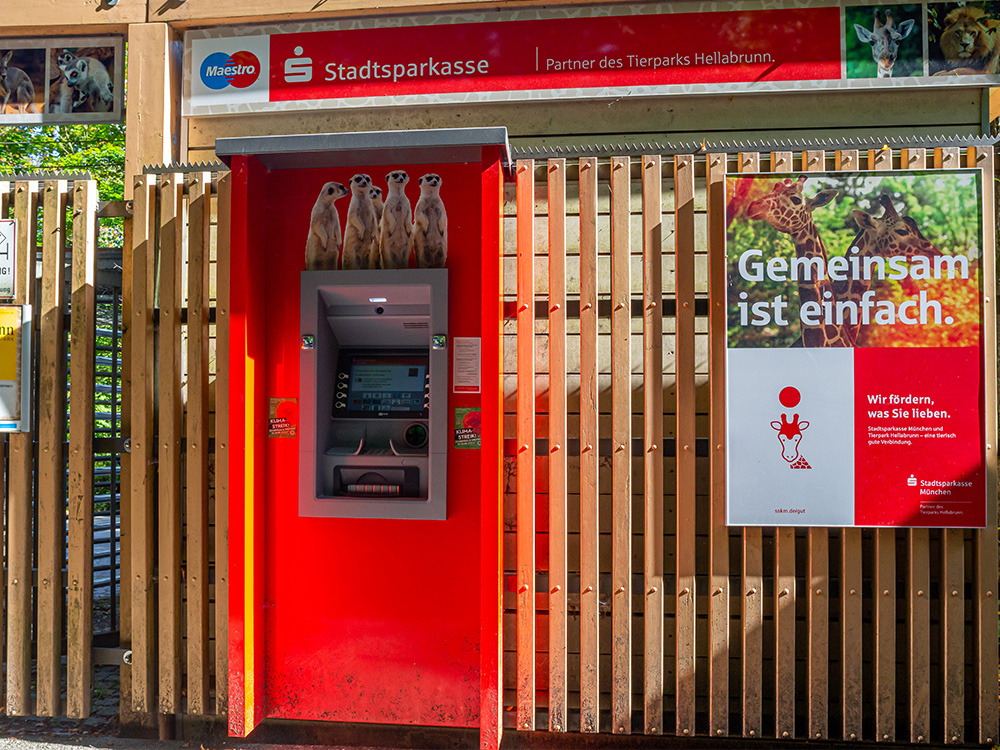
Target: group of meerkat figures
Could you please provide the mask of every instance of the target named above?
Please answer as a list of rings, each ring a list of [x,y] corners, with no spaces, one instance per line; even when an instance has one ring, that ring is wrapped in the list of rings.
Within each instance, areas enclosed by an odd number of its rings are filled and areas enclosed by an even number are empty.
[[[431,173],[419,177],[420,196],[413,210],[404,190],[410,178],[405,171],[395,169],[386,175],[388,191],[383,202],[383,190],[373,186],[369,174],[356,174],[351,179],[349,188],[338,182],[329,182],[324,185],[312,209],[305,253],[306,270],[367,269],[404,269],[409,267],[411,252],[417,268],[444,268],[447,256],[447,218],[444,205],[440,197],[441,176]],[[343,235],[335,202],[347,194],[351,196]]]

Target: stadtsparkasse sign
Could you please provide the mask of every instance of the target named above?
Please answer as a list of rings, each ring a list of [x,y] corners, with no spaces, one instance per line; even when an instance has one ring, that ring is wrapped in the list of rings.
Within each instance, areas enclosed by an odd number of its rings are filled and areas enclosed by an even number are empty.
[[[986,522],[986,396],[983,335],[983,280],[990,277],[991,256],[983,252],[982,175],[979,170],[731,175],[727,179],[727,316],[726,399],[727,520],[730,525],[877,527],[982,527]]]
[[[690,5],[615,6],[493,13],[406,16],[272,27],[188,31],[186,37],[185,115],[204,115],[246,111],[515,100],[911,86],[997,85],[995,63],[948,51],[944,33],[975,5],[914,5],[777,7],[745,2],[721,9],[692,11]],[[893,49],[887,52],[875,43],[884,37]],[[987,35],[988,15],[977,17]]]

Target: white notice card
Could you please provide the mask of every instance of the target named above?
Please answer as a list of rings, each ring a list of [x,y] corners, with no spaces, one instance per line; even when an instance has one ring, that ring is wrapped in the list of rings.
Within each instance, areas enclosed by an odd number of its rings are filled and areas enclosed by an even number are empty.
[[[453,393],[481,393],[481,337],[455,337],[453,341]]]

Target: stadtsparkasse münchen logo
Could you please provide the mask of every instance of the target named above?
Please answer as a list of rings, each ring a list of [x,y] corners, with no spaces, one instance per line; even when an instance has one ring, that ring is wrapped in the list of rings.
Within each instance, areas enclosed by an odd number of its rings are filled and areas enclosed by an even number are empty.
[[[246,88],[252,85],[260,77],[261,67],[259,59],[251,52],[245,50],[229,55],[223,52],[215,52],[207,56],[201,65],[200,76],[205,86],[214,90],[221,90],[231,85],[236,88]]]

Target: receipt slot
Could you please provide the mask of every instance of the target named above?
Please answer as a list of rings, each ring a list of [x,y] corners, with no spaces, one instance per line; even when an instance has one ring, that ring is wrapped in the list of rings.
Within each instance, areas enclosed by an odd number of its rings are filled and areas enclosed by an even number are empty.
[[[302,344],[300,367],[300,456],[299,512],[301,516],[446,519],[447,503],[447,397],[448,393],[447,268],[367,271],[303,271],[301,284]]]
[[[229,414],[216,436],[218,501],[228,509],[228,566],[216,567],[216,586],[228,614],[228,726],[231,736],[246,736],[263,720],[295,720],[480,729],[481,748],[498,748],[502,729],[503,513],[502,388],[503,292],[501,283],[504,167],[508,152],[504,128],[248,137],[217,140],[216,152],[231,168],[219,186],[219,400]]]

